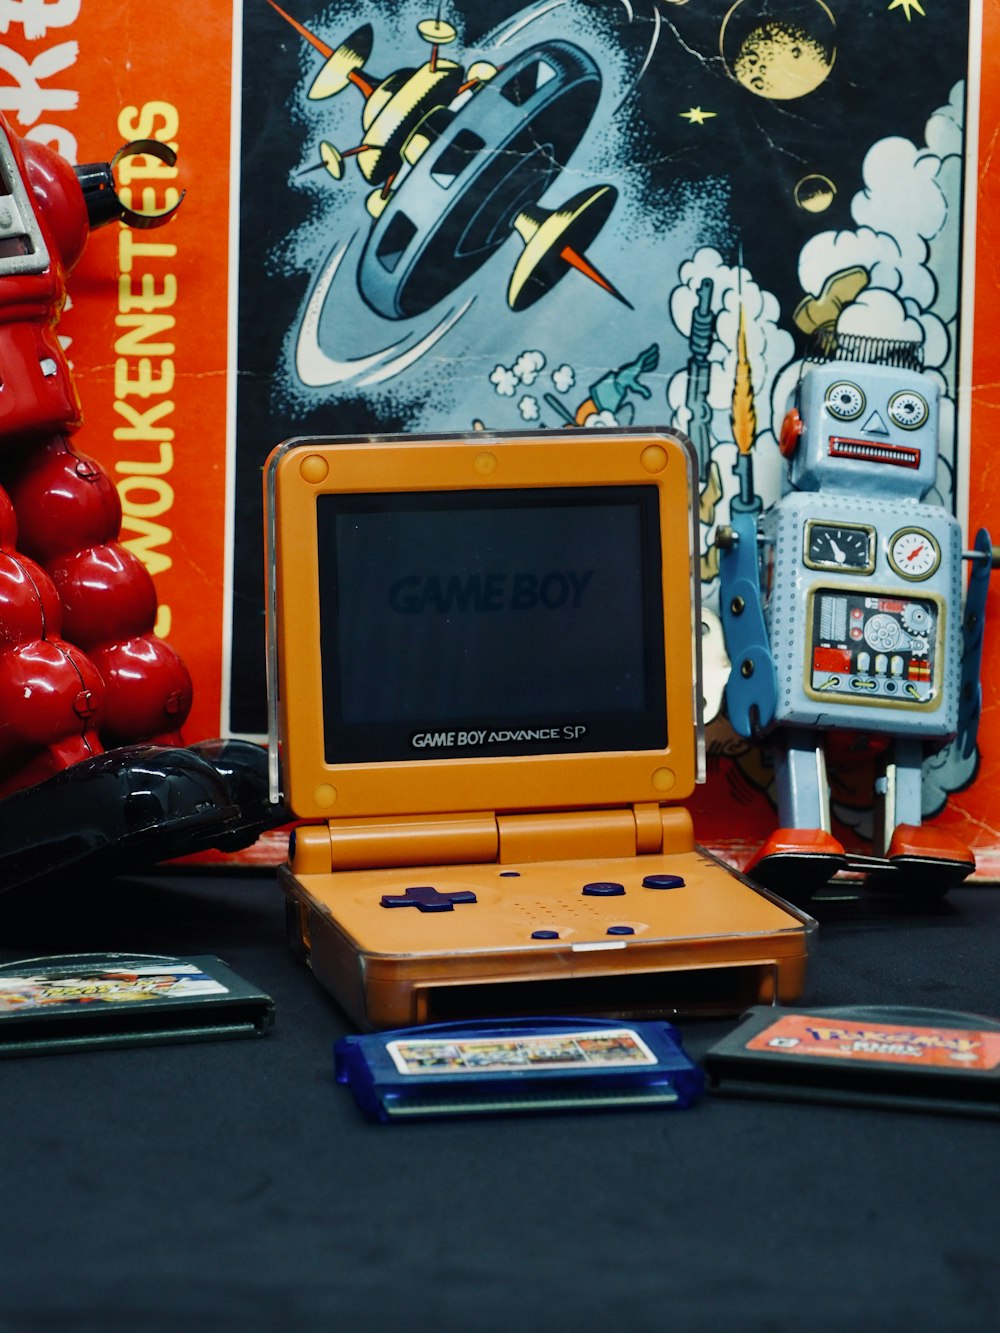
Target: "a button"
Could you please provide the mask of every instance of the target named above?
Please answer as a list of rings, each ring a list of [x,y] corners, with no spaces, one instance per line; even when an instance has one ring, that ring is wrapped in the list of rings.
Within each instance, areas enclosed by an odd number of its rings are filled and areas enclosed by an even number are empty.
[[[531,938],[541,940],[550,940],[559,938],[559,934],[556,930],[542,929],[532,931]]]
[[[651,889],[664,890],[677,888],[685,886],[685,880],[680,876],[672,874],[651,874],[644,877],[642,881],[642,886]]]
[[[625,889],[622,884],[613,882],[594,882],[583,885],[582,894],[586,896],[594,896],[607,897],[624,895]]]
[[[607,934],[617,936],[634,935],[634,928],[628,925],[613,925],[607,929]]]

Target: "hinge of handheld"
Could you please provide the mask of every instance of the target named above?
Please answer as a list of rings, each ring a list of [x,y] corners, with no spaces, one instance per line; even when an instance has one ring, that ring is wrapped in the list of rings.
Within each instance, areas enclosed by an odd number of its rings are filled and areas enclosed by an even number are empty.
[[[498,816],[500,862],[505,864],[551,860],[578,860],[632,857],[666,851],[684,851],[693,849],[693,830],[690,817],[684,810],[643,803],[630,807],[564,812],[538,812]]]
[[[494,814],[490,812],[468,812],[442,816],[406,816],[335,821],[324,824],[297,827],[290,854],[292,872],[297,875],[372,868],[599,859],[693,850],[694,844],[692,822],[686,810],[649,803],[615,809]]]
[[[496,817],[490,812],[461,812],[442,816],[409,816],[333,821],[329,825],[330,847],[330,868],[336,870],[427,865],[445,865],[494,862],[497,858],[498,836]]]

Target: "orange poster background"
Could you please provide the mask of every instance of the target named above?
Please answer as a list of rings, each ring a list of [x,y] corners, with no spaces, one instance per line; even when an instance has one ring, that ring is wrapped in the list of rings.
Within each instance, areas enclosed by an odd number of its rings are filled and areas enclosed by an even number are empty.
[[[1000,285],[1000,162],[996,161],[1000,128],[1000,0],[984,0],[978,153],[977,225],[972,372],[972,417],[969,476],[969,531],[973,535],[981,525],[991,529],[993,542],[1000,544],[1000,329],[997,324],[997,301]],[[959,829],[976,851],[979,877],[1000,880],[1000,678],[996,665],[1000,658],[1000,576],[994,574],[989,595],[982,676],[983,712],[980,734],[980,770],[972,787],[950,798],[949,808],[941,817],[942,825]]]
[[[66,153],[66,141],[46,132],[46,124],[77,139],[77,162],[107,161],[132,133],[123,135],[118,124],[123,109],[160,101],[177,109],[178,184],[188,193],[177,217],[164,230],[133,234],[136,240],[175,245],[176,256],[134,259],[132,280],[138,292],[143,271],[153,275],[153,290],[163,292],[167,273],[176,277],[175,326],[159,338],[174,345],[175,383],[170,393],[126,400],[140,413],[165,400],[175,405],[154,424],[173,431],[172,458],[162,456],[159,442],[115,440],[114,432],[130,425],[115,409],[115,344],[124,331],[118,325],[119,223],[97,230],[70,281],[70,304],[59,331],[72,339],[69,349],[84,409],[84,425],[77,439],[81,451],[97,458],[118,484],[133,473],[126,465],[136,462],[164,470],[148,484],[128,482],[126,501],[169,533],[156,546],[170,565],[154,572],[163,618],[170,617],[167,637],[182,654],[195,680],[195,703],[185,734],[192,739],[219,733],[225,519],[228,214],[232,12],[229,3],[183,7],[158,0],[46,4],[29,2],[16,7],[23,18],[10,20],[0,43],[9,53],[0,76],[0,104],[16,132],[49,141]],[[121,538],[127,543],[139,535],[126,518]],[[164,356],[152,356],[151,375],[162,375]],[[156,182],[155,206],[163,205],[165,182]],[[26,96],[22,86],[30,83],[33,69],[38,95]],[[159,118],[151,137],[161,137],[166,122]],[[77,43],[78,54],[71,64],[68,43]],[[9,71],[18,68],[21,91]]]

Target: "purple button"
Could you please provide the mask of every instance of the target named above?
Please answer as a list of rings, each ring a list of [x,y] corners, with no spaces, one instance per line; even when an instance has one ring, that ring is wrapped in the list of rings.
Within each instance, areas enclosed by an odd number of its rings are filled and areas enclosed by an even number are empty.
[[[653,889],[674,889],[685,885],[685,880],[681,876],[670,874],[651,874],[644,877],[641,886]]]

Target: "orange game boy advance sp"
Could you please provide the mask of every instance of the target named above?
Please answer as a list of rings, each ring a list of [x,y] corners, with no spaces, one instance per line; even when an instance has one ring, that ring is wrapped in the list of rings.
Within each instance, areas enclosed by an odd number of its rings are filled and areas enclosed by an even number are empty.
[[[571,433],[291,440],[274,451],[265,469],[272,783],[299,819],[281,876],[293,939],[322,983],[362,1028],[394,1027],[451,1018],[563,1012],[632,1016],[738,1011],[752,1003],[795,999],[802,989],[811,919],[749,883],[696,846],[684,800],[703,775],[697,537],[691,447],[668,431],[587,430]]]

